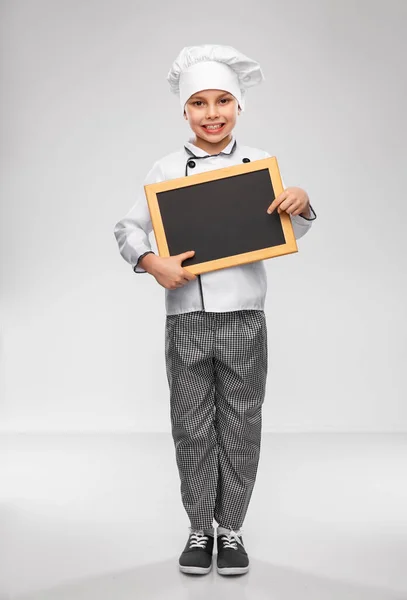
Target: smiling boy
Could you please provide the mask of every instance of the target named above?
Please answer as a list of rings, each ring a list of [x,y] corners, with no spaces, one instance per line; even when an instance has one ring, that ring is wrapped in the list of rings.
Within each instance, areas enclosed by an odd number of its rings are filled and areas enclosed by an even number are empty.
[[[165,330],[165,357],[170,396],[171,428],[180,480],[182,502],[190,521],[188,540],[179,558],[179,569],[186,573],[205,574],[211,570],[215,538],[214,519],[217,524],[217,572],[223,575],[246,573],[249,568],[249,558],[244,544],[241,530],[255,482],[260,451],[262,414],[267,375],[267,328],[264,310],[267,282],[264,261],[240,265],[195,276],[182,267],[182,262],[194,254],[193,248],[176,256],[159,257],[151,249],[148,236],[153,229],[143,186],[140,186],[136,203],[126,216],[117,223],[114,231],[121,255],[132,267],[135,273],[150,273],[165,290],[166,317]],[[270,157],[264,150],[238,144],[233,132],[238,118],[244,109],[246,89],[264,80],[259,64],[230,46],[208,45],[185,47],[173,63],[167,77],[171,91],[179,96],[182,112],[194,135],[178,150],[157,160],[142,184],[153,183]],[[288,186],[270,205],[268,212],[285,210],[290,215],[296,239],[303,237],[316,217],[305,189]]]

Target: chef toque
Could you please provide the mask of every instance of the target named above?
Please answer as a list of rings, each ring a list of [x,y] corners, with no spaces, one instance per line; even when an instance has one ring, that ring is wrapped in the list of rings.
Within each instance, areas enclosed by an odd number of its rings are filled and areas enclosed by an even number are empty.
[[[184,112],[185,103],[194,93],[208,89],[220,89],[231,93],[237,100],[242,111],[244,110],[246,89],[262,82],[264,78],[259,63],[249,58],[231,46],[207,44],[195,46],[184,47],[173,63],[167,77],[172,93],[179,95],[182,111]]]

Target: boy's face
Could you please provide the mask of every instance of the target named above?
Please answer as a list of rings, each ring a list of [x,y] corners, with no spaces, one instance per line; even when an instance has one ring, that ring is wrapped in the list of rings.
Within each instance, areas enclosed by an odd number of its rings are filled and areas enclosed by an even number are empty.
[[[197,92],[190,97],[186,103],[184,109],[184,118],[189,121],[189,125],[196,135],[197,139],[197,144],[205,149],[209,148],[214,149],[213,143],[218,148],[222,146],[226,147],[231,138],[231,132],[235,126],[237,117],[240,111],[236,98],[230,93],[223,90],[217,90],[204,90]],[[214,124],[221,124],[220,128],[210,130],[204,126]]]

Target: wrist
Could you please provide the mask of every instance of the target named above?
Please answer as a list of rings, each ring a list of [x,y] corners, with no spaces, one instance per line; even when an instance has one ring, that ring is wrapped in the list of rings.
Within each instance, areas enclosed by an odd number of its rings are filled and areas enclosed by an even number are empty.
[[[139,266],[147,272],[151,274],[154,264],[158,258],[153,252],[149,252],[151,253],[145,255],[139,262]]]
[[[305,211],[301,212],[300,215],[301,216],[306,217],[304,218],[310,219],[311,217],[311,211],[309,206],[308,206]]]

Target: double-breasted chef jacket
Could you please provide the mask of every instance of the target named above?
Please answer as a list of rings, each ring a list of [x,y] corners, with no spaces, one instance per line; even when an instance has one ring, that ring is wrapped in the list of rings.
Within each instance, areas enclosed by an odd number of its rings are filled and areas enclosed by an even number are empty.
[[[153,229],[145,192],[144,185],[163,181],[270,157],[266,151],[237,143],[236,137],[232,135],[231,141],[219,154],[211,155],[194,144],[191,137],[179,151],[171,153],[156,161],[148,173],[137,194],[136,202],[129,212],[115,225],[114,232],[122,257],[131,265],[135,273],[146,273],[137,263],[143,256],[152,251],[149,236]],[[165,289],[165,306],[167,315],[178,314],[195,311],[225,312],[248,309],[264,310],[267,287],[267,275],[263,259],[255,262],[239,265],[197,275],[196,279],[188,282],[184,285],[175,289]],[[308,232],[317,216],[311,205],[311,219],[296,215],[290,215],[296,240],[300,238]],[[184,251],[195,249],[190,247]]]

